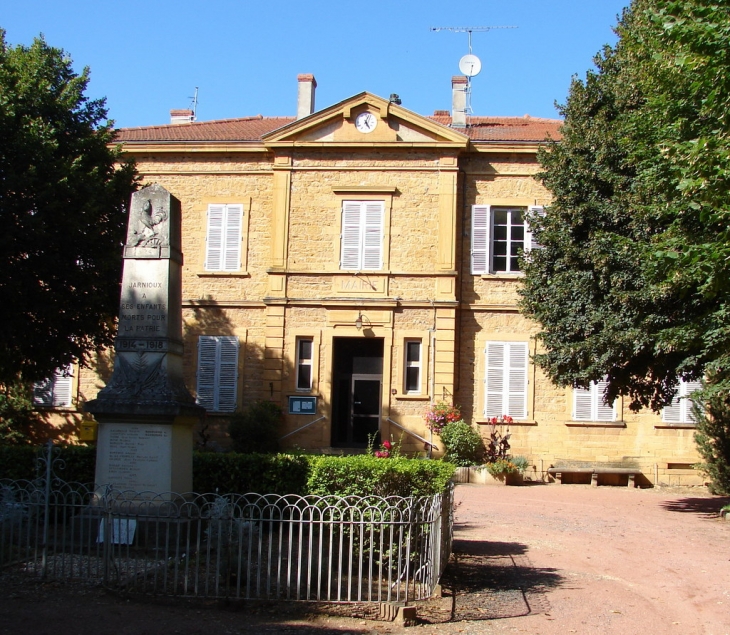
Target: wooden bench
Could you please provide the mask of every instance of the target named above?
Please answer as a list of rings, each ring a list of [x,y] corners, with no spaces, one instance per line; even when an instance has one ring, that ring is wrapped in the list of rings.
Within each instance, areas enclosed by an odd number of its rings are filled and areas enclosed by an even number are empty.
[[[598,474],[624,475],[628,475],[628,487],[636,487],[636,475],[641,473],[641,470],[637,468],[615,467],[596,466],[592,467],[572,467],[564,466],[562,467],[551,467],[546,471],[562,483],[563,474],[570,473],[591,474],[591,486],[598,487]]]

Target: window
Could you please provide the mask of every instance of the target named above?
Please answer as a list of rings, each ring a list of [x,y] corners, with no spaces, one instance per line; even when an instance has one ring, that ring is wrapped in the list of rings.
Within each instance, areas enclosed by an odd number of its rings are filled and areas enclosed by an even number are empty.
[[[405,394],[420,394],[422,389],[421,387],[422,365],[422,341],[419,339],[404,340],[405,352],[404,369],[405,367],[404,386]]]
[[[242,222],[243,216],[243,206],[239,204],[232,205],[218,204],[212,204],[208,206],[205,270],[210,271],[238,271],[241,267]]]
[[[197,403],[213,412],[231,412],[235,410],[237,403],[238,351],[239,347],[238,338],[234,336],[200,336],[198,344],[197,393]]]
[[[484,413],[487,418],[497,417],[503,415],[508,415],[517,419],[523,419],[527,417],[527,388],[528,346],[527,342],[488,342],[485,349],[486,360],[485,367],[485,402]]]
[[[346,270],[381,270],[383,265],[383,233],[384,201],[343,201],[340,268]]]
[[[586,421],[611,422],[616,420],[616,412],[615,403],[610,405],[604,404],[603,397],[604,392],[607,385],[607,381],[599,381],[591,384],[589,389],[577,388],[573,388],[573,411],[572,418],[576,421]]]
[[[495,273],[513,273],[521,271],[519,261],[520,253],[538,246],[532,241],[532,237],[526,218],[528,207],[494,206],[485,206],[475,205],[472,209],[472,274]],[[530,213],[542,213],[542,207],[529,207]]]
[[[670,406],[664,408],[662,412],[662,420],[667,423],[696,423],[692,410],[692,402],[689,397],[696,391],[702,388],[702,382],[698,381],[690,381],[680,380],[676,394]]]
[[[297,370],[296,385],[296,390],[309,391],[312,389],[313,367],[313,338],[303,338],[297,338],[297,349],[296,366]]]
[[[69,407],[72,405],[73,387],[73,368],[69,366],[62,369],[57,370],[52,377],[42,381],[36,382],[33,387],[33,403],[38,406],[47,407]]]

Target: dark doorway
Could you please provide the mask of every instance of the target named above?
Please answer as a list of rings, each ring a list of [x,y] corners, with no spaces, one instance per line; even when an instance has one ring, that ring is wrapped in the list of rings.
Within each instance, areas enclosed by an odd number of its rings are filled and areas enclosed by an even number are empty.
[[[384,342],[382,338],[361,338],[335,338],[333,348],[332,445],[342,447],[367,447],[368,437],[378,433],[380,425]]]

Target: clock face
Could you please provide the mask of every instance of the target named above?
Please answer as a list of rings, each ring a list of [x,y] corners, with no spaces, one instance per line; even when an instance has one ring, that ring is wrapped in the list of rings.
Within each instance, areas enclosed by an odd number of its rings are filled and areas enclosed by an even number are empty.
[[[373,131],[377,125],[377,119],[373,113],[367,112],[363,112],[358,115],[355,120],[355,125],[358,131],[364,133],[368,133]]]

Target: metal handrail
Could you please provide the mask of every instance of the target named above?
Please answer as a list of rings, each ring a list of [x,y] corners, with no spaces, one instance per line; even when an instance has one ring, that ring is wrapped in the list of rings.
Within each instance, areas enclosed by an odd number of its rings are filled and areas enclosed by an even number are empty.
[[[386,420],[400,429],[421,441],[427,445],[438,451],[440,449],[436,445],[427,440],[414,432],[404,427],[400,424],[387,417],[386,416]]]
[[[278,439],[282,440],[297,433],[314,424],[322,420],[328,418],[324,415],[315,420],[306,424],[283,436]]]

